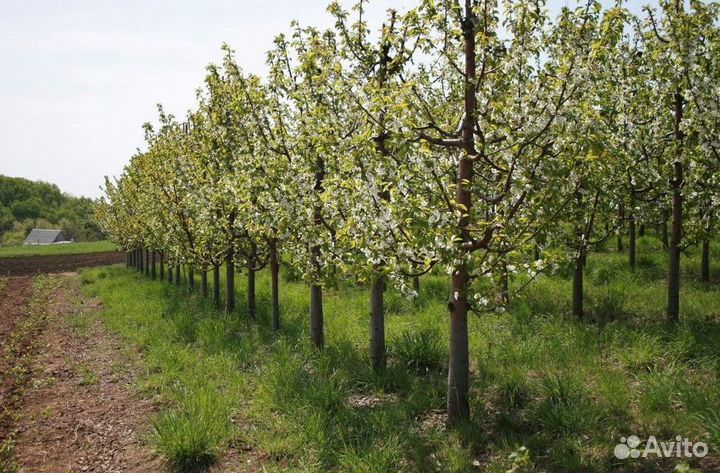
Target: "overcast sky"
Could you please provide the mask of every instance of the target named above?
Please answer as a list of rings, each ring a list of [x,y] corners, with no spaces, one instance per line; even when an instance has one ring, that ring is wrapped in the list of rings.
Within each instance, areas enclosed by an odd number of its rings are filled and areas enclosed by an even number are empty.
[[[169,112],[181,117],[195,102],[195,91],[202,83],[206,64],[221,60],[220,45],[225,41],[237,51],[238,62],[249,72],[263,74],[265,55],[277,33],[286,32],[290,21],[297,18],[302,24],[326,27],[332,23],[325,11],[326,0],[0,0],[0,174],[51,181],[70,194],[99,197],[104,175],[118,175],[129,158],[143,144],[142,123],[155,119],[157,103],[162,103]],[[401,9],[416,2],[412,0],[373,0],[368,17],[375,25],[380,25],[385,10],[392,6]],[[570,0],[548,0],[551,10],[574,2]],[[630,0],[631,7],[636,10],[643,0]]]

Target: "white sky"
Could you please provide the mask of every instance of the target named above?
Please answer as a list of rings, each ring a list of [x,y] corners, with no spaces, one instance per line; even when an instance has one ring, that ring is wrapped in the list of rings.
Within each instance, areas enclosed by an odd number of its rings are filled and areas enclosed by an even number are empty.
[[[180,116],[195,105],[195,90],[201,86],[207,64],[221,60],[220,46],[224,41],[237,51],[238,62],[249,72],[263,74],[265,53],[272,45],[273,36],[287,31],[290,20],[297,19],[304,25],[329,27],[333,22],[325,12],[325,0],[25,0],[0,0],[0,174],[53,182],[70,194],[99,197],[104,175],[118,175],[136,148],[143,146],[142,123],[156,119],[156,103],[162,103],[170,113]],[[386,9],[392,6],[400,10],[417,2],[411,0],[373,0],[368,16],[373,25],[380,25]],[[569,0],[547,0],[551,9],[566,5]],[[635,11],[642,0],[629,0]]]

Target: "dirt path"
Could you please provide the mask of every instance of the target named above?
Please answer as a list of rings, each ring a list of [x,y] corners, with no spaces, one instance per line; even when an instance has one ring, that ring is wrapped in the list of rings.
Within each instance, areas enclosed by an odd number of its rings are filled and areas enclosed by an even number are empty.
[[[31,278],[22,277],[20,278],[7,278],[0,282],[0,347],[5,345],[14,326],[16,320],[21,314],[28,299],[32,291]]]
[[[16,423],[13,455],[20,472],[97,471],[162,471],[162,464],[143,442],[149,428],[149,419],[157,409],[152,400],[144,399],[132,387],[136,354],[127,352],[122,343],[106,332],[101,322],[89,315],[100,307],[98,302],[81,295],[76,276],[53,276],[64,279],[63,283],[53,290],[51,298],[47,302],[48,320],[40,336],[42,348],[36,358],[32,387],[24,396],[19,418]]]
[[[125,262],[125,253],[113,251],[107,252],[84,254],[39,256],[0,258],[0,277],[5,276],[23,276],[34,275],[42,273],[61,273],[71,271],[75,271],[80,268],[107,265]]]

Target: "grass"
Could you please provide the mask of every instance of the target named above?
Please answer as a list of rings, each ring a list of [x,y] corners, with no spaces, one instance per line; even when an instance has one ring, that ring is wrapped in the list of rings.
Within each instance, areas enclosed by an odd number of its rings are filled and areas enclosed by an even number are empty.
[[[386,315],[389,362],[385,372],[373,373],[367,359],[368,321],[368,290],[349,286],[325,291],[326,349],[319,351],[310,346],[307,325],[308,289],[289,274],[281,281],[282,333],[271,333],[269,274],[258,274],[258,322],[248,322],[244,312],[244,278],[237,279],[238,314],[224,315],[198,296],[119,267],[89,269],[81,274],[85,290],[103,300],[105,324],[142,352],[147,375],[140,382],[143,391],[162,400],[163,410],[153,421],[152,443],[174,468],[186,471],[206,467],[240,444],[256,451],[265,470],[381,472],[389,471],[596,472],[672,470],[677,460],[616,460],[612,452],[620,437],[632,434],[671,440],[677,435],[709,443],[711,455],[720,447],[720,423],[716,407],[720,401],[720,291],[717,285],[697,284],[698,254],[692,253],[683,259],[682,322],[672,327],[664,323],[665,283],[663,276],[665,254],[643,245],[637,270],[631,274],[622,253],[591,254],[587,268],[588,322],[578,323],[568,313],[571,283],[566,274],[538,279],[505,313],[473,317],[470,322],[472,422],[451,431],[443,427],[447,353],[446,276],[424,276],[419,300],[406,303],[390,291],[391,306]],[[720,280],[717,264],[713,276]]]
[[[38,245],[18,246],[0,246],[0,258],[7,258],[29,256],[64,255],[74,254],[97,253],[102,252],[117,251],[117,247],[112,242],[106,241],[97,241],[95,242],[80,242],[42,246]]]

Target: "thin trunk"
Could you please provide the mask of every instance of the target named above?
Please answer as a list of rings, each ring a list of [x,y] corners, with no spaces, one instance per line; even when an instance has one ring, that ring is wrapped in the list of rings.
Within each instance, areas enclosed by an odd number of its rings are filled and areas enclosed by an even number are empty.
[[[373,281],[371,292],[370,336],[370,358],[373,369],[378,370],[384,369],[386,364],[385,351],[384,299],[385,285],[385,278],[381,275],[377,275]]]
[[[641,237],[645,236],[645,232],[646,228],[645,224],[640,224],[638,233],[640,237]]]
[[[180,286],[181,282],[181,271],[182,265],[178,263],[175,267],[174,276],[174,281],[175,285]]]
[[[151,277],[154,281],[157,277],[156,266],[156,254],[155,250],[151,250],[151,262],[150,260],[151,268]]]
[[[508,307],[510,302],[509,283],[508,267],[507,262],[507,258],[503,255],[503,260],[501,266],[501,301],[504,307]]]
[[[323,314],[322,291],[322,286],[317,284],[312,284],[310,288],[310,325],[311,339],[314,345],[318,348],[322,348],[324,345]]]
[[[635,216],[631,214],[629,221],[629,239],[628,243],[629,255],[629,265],[631,270],[635,270],[636,264],[636,225]]]
[[[623,224],[625,217],[625,207],[622,201],[618,207],[618,222],[619,220],[618,226],[619,230],[617,238],[617,251],[621,254],[624,250],[623,245],[622,234],[622,230],[624,226]]]
[[[195,284],[194,269],[191,265],[187,265],[186,268],[187,268],[188,288],[189,291],[192,292],[195,290]]]
[[[234,254],[231,248],[227,253],[225,262],[226,264],[226,313],[232,313],[235,309],[235,281]]]
[[[208,283],[207,272],[206,270],[202,270],[201,275],[201,292],[203,297],[207,299],[208,293]]]
[[[451,279],[451,290],[449,300],[450,329],[449,352],[449,363],[447,395],[448,424],[453,425],[468,420],[470,415],[469,402],[469,359],[467,318],[469,307],[467,297],[470,280],[469,272],[463,255],[460,259],[460,263],[455,267]],[[465,15],[462,26],[465,49],[464,116],[461,134],[464,152],[458,164],[455,201],[464,211],[458,222],[458,234],[461,243],[469,243],[471,239],[468,229],[470,223],[469,219],[472,203],[470,190],[473,173],[473,161],[476,155],[474,131],[476,112],[476,42],[475,35],[478,21],[472,8],[472,0],[465,0]]]
[[[254,268],[248,266],[247,283],[247,304],[248,318],[252,320],[256,320],[256,272]]]
[[[220,295],[221,290],[220,285],[220,265],[218,265],[213,268],[213,303],[216,308],[220,308],[221,304]]]
[[[271,323],[273,331],[279,331],[280,327],[280,317],[279,294],[279,264],[277,252],[277,249],[274,243],[271,246],[270,260],[271,280],[272,304],[272,319]]]
[[[701,282],[710,282],[710,244],[709,240],[703,240],[702,244],[701,259]]]
[[[324,346],[324,319],[322,299],[322,286],[319,284],[312,284],[310,290],[310,325],[311,339],[316,347],[321,348]],[[319,195],[324,190],[323,183],[325,175],[325,164],[323,159],[318,156],[316,162],[315,182],[314,189],[315,193]],[[317,278],[320,278],[321,269],[320,265],[321,249],[319,245],[316,245],[311,248],[312,254],[312,262]],[[322,219],[321,206],[317,204],[314,208],[314,225],[319,227],[322,226]]]
[[[138,272],[142,272],[143,270],[143,251],[142,249],[138,249],[137,251],[138,257],[138,265],[137,270]]]
[[[413,279],[413,287],[415,292],[419,295],[420,293],[420,277],[418,276],[414,276]]]
[[[682,209],[683,203],[682,188],[684,181],[684,169],[681,161],[683,152],[684,133],[680,127],[683,116],[683,98],[679,89],[675,94],[675,111],[674,138],[676,146],[676,156],[672,166],[673,176],[671,180],[672,198],[672,218],[671,241],[669,252],[667,315],[668,321],[673,322],[679,320],[680,262],[682,238]]]
[[[150,276],[150,250],[146,249],[144,254],[145,262],[144,272],[146,276]]]
[[[583,292],[584,288],[583,277],[584,270],[585,250],[584,248],[579,250],[578,255],[575,260],[575,268],[573,277],[572,312],[574,316],[581,320],[584,318],[584,296]]]
[[[164,252],[160,251],[159,254],[159,279],[162,280],[164,279],[165,273],[164,275],[165,270],[164,261]]]

